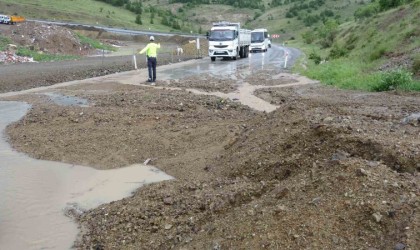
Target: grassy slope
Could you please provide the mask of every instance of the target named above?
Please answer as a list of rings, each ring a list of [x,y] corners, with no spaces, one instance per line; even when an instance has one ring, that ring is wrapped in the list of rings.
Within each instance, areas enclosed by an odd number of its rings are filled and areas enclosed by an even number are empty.
[[[298,70],[310,77],[320,80],[325,83],[338,86],[342,88],[354,89],[373,90],[381,81],[383,73],[378,70],[384,67],[384,70],[395,69],[401,67],[405,67],[407,71],[414,73],[414,69],[405,66],[406,62],[412,62],[419,56],[420,44],[420,4],[418,0],[417,2],[381,13],[374,17],[359,21],[345,23],[340,26],[339,32],[335,40],[334,44],[339,47],[347,50],[348,54],[342,58],[331,60],[325,64],[316,65],[311,61],[309,61],[309,70]],[[322,50],[316,44],[308,46],[298,41],[294,41],[296,46],[304,49],[307,55],[314,52],[320,54],[322,58],[328,58],[331,48]],[[408,86],[403,86],[402,89],[420,90],[420,83],[418,80],[413,82]]]
[[[136,14],[122,8],[118,8],[98,1],[90,0],[40,0],[36,1],[32,0],[0,0],[0,8],[4,14],[12,14],[16,13],[24,16],[28,18],[39,19],[63,21],[78,23],[118,27],[143,30],[152,29],[150,30],[164,31],[168,31],[169,27],[161,25],[159,19],[154,20],[154,24],[150,24],[150,13],[143,13],[142,16],[143,25],[139,25],[135,23]]]
[[[347,56],[327,65],[316,65],[311,62],[307,64],[308,70],[297,69],[302,73],[327,83],[337,85],[344,88],[369,89],[379,81],[379,76],[371,73],[386,63],[395,54],[409,55],[412,61],[414,48],[419,48],[419,35],[420,19],[419,0],[415,0],[410,6],[395,9],[363,21],[355,22],[353,16],[356,9],[362,6],[359,0],[340,1],[328,0],[316,10],[299,10],[299,17],[286,18],[286,14],[294,3],[272,8],[269,5],[270,0],[265,0],[267,10],[255,19],[256,14],[260,10],[239,9],[224,5],[203,5],[187,9],[181,4],[169,4],[169,0],[150,0],[143,3],[145,8],[149,5],[170,10],[180,18],[183,31],[196,33],[200,30],[204,33],[209,29],[212,22],[222,20],[236,21],[245,24],[250,29],[264,27],[268,28],[271,34],[280,34],[280,38],[273,41],[280,43],[288,40],[289,45],[299,47],[308,55],[314,51],[325,59],[330,52],[330,48],[321,49],[319,43],[305,44],[301,35],[308,30],[312,30],[321,25],[321,20],[308,27],[305,26],[301,19],[308,15],[318,14],[325,10],[332,10],[340,22],[339,32],[334,43],[345,48],[352,47]],[[135,14],[121,8],[117,8],[94,0],[20,0],[17,4],[16,0],[0,0],[0,8],[5,13],[10,14],[17,13],[32,18],[67,21],[81,23],[120,27],[143,30],[174,31],[169,27],[161,25],[161,17],[155,16],[154,24],[150,24],[150,13],[144,12],[142,16],[143,25],[134,24]],[[184,12],[178,11],[183,6]]]

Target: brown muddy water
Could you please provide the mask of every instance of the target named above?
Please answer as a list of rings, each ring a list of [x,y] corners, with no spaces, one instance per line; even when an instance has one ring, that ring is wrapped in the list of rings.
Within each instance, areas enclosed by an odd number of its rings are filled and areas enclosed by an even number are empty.
[[[101,204],[121,199],[130,195],[132,191],[147,183],[172,179],[172,177],[153,167],[140,164],[113,170],[97,170],[89,167],[73,165],[49,161],[35,160],[21,153],[14,151],[7,142],[4,133],[6,126],[24,116],[30,107],[28,104],[19,102],[0,102],[0,130],[2,135],[0,139],[0,195],[1,199],[0,206],[0,249],[70,249],[78,233],[77,225],[70,218],[65,216],[65,209],[76,208],[82,210],[94,208]]]

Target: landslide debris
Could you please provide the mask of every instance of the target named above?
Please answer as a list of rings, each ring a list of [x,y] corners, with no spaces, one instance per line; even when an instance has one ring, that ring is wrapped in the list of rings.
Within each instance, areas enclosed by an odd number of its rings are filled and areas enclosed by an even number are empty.
[[[395,249],[414,249],[420,244],[419,225],[419,189],[420,135],[418,122],[414,119],[420,105],[419,94],[391,92],[387,93],[364,93],[353,91],[344,91],[318,85],[283,88],[261,89],[255,94],[280,107],[272,113],[258,113],[231,101],[179,91],[104,83],[58,89],[62,93],[85,98],[94,103],[91,108],[71,107],[60,107],[31,96],[24,97],[36,105],[24,119],[9,128],[7,132],[14,147],[37,158],[89,164],[101,168],[122,167],[117,163],[130,164],[152,159],[152,163],[177,179],[143,187],[127,198],[106,204],[77,216],[83,232],[76,244],[77,249],[173,249]],[[273,81],[265,81],[265,71],[244,80],[272,87]],[[218,86],[218,79],[208,77],[209,86]],[[188,79],[193,84],[202,85],[198,77]],[[281,84],[287,83],[285,79],[280,79]],[[63,139],[62,134],[71,135]]]

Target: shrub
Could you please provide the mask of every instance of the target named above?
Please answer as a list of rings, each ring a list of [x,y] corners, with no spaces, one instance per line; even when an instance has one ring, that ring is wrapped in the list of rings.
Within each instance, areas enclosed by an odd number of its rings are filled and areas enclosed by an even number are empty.
[[[344,57],[348,54],[348,50],[345,48],[339,45],[335,44],[332,48],[329,55],[330,58],[335,59],[342,57]]]
[[[6,46],[11,43],[12,43],[11,39],[7,38],[9,37],[4,37],[0,35],[0,51],[1,51],[5,50]]]
[[[397,7],[404,3],[404,0],[379,0],[379,5],[381,9],[382,10],[386,10]]]
[[[136,17],[135,22],[137,24],[142,25],[141,15],[138,14]]]
[[[309,55],[309,59],[313,60],[315,64],[320,64],[321,60],[321,57],[315,52],[313,52]]]
[[[355,11],[354,15],[356,19],[361,19],[365,18],[370,17],[378,13],[379,12],[379,8],[377,4],[375,3],[373,3],[366,6],[361,7]]]
[[[307,31],[303,33],[302,36],[303,39],[305,43],[310,44],[314,41],[316,37],[314,32],[312,31]]]
[[[404,85],[409,85],[413,84],[412,73],[407,71],[407,70],[399,68],[400,69],[392,70],[387,72],[383,72],[380,79],[379,84],[373,87],[374,92],[375,91],[386,91],[404,87]]]
[[[412,68],[412,72],[416,75],[420,75],[420,56],[418,55],[414,58]]]
[[[254,13],[253,21],[254,20],[255,20],[261,16],[262,14],[262,13],[258,11]]]
[[[379,47],[381,48],[376,49],[370,54],[369,59],[372,61],[376,60],[380,58],[385,54],[386,50],[384,47]]]

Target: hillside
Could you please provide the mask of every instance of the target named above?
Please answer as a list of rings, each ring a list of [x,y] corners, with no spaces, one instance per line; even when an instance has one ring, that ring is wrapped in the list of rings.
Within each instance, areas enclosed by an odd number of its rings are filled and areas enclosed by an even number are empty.
[[[129,52],[126,56],[93,57],[55,62],[0,65],[0,101],[28,102],[32,107],[21,120],[9,125],[4,133],[14,152],[2,149],[3,166],[9,167],[9,155],[24,153],[32,158],[21,163],[25,173],[31,163],[42,160],[70,164],[73,170],[79,165],[110,171],[145,162],[172,176],[173,180],[145,185],[128,196],[86,211],[72,203],[63,211],[79,223],[80,235],[72,247],[76,249],[275,249],[416,250],[420,244],[420,129],[420,92],[408,92],[420,85],[410,77],[419,68],[420,0],[380,10],[377,2],[310,0],[261,0],[258,8],[238,8],[239,1],[210,0],[218,4],[192,4],[187,0],[143,0],[142,24],[134,24],[140,14],[93,0],[39,0],[1,1],[0,8],[7,13],[18,13],[30,18],[51,19],[146,30],[154,14],[152,30],[205,31],[212,21],[224,20],[239,21],[248,28],[269,27],[271,34],[282,34],[266,54],[253,54],[249,59],[269,58],[255,69],[255,61],[234,61],[187,60],[196,57],[194,44],[182,36],[155,37],[162,45],[159,55],[158,82],[148,86],[145,55],[137,55],[139,70],[134,70],[132,53],[149,41],[147,36],[120,36],[92,28],[75,31],[65,27],[33,22],[16,25],[0,25],[0,51],[12,45],[45,56],[47,52],[80,56],[97,51],[94,42],[107,42]],[[0,239],[0,249],[52,249],[45,241],[57,242],[56,237],[47,231],[46,239],[31,241],[21,230],[20,221],[29,221],[26,216],[15,216],[17,222],[2,227],[8,232],[17,225],[16,242],[24,238],[32,247],[3,247],[5,236]],[[353,90],[345,90],[324,85],[278,66],[284,51],[300,51],[290,47],[297,47],[304,52],[293,70],[329,85]],[[73,187],[82,187],[89,194],[99,186],[111,184],[112,192],[116,184],[110,179],[85,188],[86,179],[77,176],[76,185],[67,185],[71,195],[46,195],[64,201],[79,194]],[[43,209],[53,203],[49,198],[41,205],[24,206],[24,210],[51,221],[51,212]],[[25,178],[6,172],[3,188],[17,181],[17,191],[29,189]],[[54,181],[39,183],[60,191],[66,183]],[[44,172],[28,176],[33,180],[53,176]],[[246,100],[261,99],[256,105],[275,109],[257,109]],[[11,201],[27,198],[12,190]],[[82,105],[66,105],[68,100],[83,100]],[[177,46],[183,46],[185,54],[174,56]],[[42,233],[39,224],[26,230]],[[30,190],[30,198],[39,199],[36,190]],[[52,229],[63,235],[56,222]],[[7,117],[9,111],[0,107]],[[52,85],[49,89],[36,87]],[[7,207],[18,208],[6,202]],[[171,26],[178,23],[180,29]]]
[[[320,80],[324,83],[350,89],[360,89],[372,91],[381,91],[395,89],[420,91],[420,0],[414,2],[384,11],[354,21],[341,24],[329,22],[317,29],[308,29],[303,35],[301,41],[293,41],[294,46],[302,47],[308,56],[309,61],[305,68],[299,71],[310,77]]]
[[[38,1],[24,0],[18,2],[11,0],[2,0],[0,6],[4,13],[14,13],[24,15],[30,18],[56,20],[146,30],[192,33],[205,33],[211,26],[212,22],[226,20],[242,23],[244,27],[249,29],[266,27],[271,34],[279,34],[280,38],[275,38],[272,42],[300,48],[306,54],[295,68],[295,71],[323,82],[344,88],[377,91],[395,89],[395,79],[404,86],[398,88],[406,90],[420,90],[420,64],[419,47],[420,21],[420,0],[391,1],[393,0],[369,1],[302,0],[300,1],[292,0],[234,1],[225,0],[215,1],[208,5],[205,0],[163,0],[133,1],[120,7],[116,7],[101,0],[82,0],[60,1],[42,0]],[[320,65],[322,61],[330,63]],[[139,8],[133,9],[134,3]],[[122,3],[130,0],[116,1]]]
[[[145,20],[150,20],[151,13],[146,12],[141,16],[145,24],[141,25],[135,23],[136,18],[136,14],[126,9],[110,5],[99,1],[91,0],[42,0],[38,1],[28,0],[22,0],[18,1],[12,0],[2,0],[0,3],[0,9],[5,14],[17,14],[22,15],[30,19],[36,19],[62,21],[77,23],[126,28],[144,30],[148,30],[169,31],[170,29],[157,21],[151,24]]]

